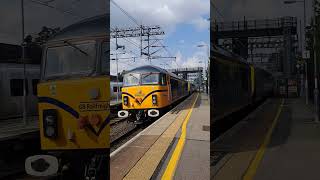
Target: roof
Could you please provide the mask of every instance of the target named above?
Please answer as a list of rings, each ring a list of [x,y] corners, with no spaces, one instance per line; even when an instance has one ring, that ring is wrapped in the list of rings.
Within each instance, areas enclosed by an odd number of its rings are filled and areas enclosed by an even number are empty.
[[[125,73],[125,74],[130,73],[146,73],[151,72],[160,73],[169,74],[169,75],[174,77],[178,79],[182,79],[181,78],[177,76],[177,75],[166,70],[156,66],[148,65],[144,65],[146,66],[141,66],[133,69],[126,72]]]
[[[231,60],[235,60],[235,59],[239,62],[241,62],[247,64],[248,64],[246,60],[242,57],[241,56],[231,52],[218,46],[213,46],[213,52],[214,56],[218,57],[222,57],[227,58]]]
[[[218,46],[214,46],[213,49],[214,56],[221,57],[221,56],[230,60],[233,60],[241,63],[248,64],[249,64],[245,59],[238,55],[224,49]],[[270,74],[272,74],[266,70],[256,66],[257,65],[253,65],[255,69],[260,69]]]
[[[109,21],[107,21],[107,14],[103,14],[105,15],[101,15],[89,18],[76,23],[69,26],[63,29],[50,39],[49,41],[63,40],[75,38],[79,37],[92,36],[107,35],[107,31],[109,31],[108,26]]]

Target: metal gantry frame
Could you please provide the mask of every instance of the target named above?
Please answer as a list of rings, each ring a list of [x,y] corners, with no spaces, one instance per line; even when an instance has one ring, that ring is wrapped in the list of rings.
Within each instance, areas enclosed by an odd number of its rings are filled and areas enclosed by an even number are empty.
[[[122,38],[127,38],[140,37],[140,56],[146,56],[151,65],[151,59],[157,59],[170,58],[175,59],[175,57],[171,57],[155,56],[156,53],[167,47],[163,45],[160,42],[162,39],[157,38],[157,36],[161,36],[165,34],[161,27],[156,25],[157,26],[145,26],[141,25],[140,27],[126,28],[116,28],[111,30],[110,34],[110,38],[117,38],[115,39]]]
[[[291,17],[284,17],[284,18],[253,20],[246,20],[245,17],[243,21],[221,22],[213,24],[214,33],[217,35],[217,43],[239,55],[251,62],[260,64],[265,61],[269,61],[272,57],[272,55],[282,53],[284,56],[275,56],[278,58],[283,57],[282,62],[285,69],[281,71],[290,76],[293,72],[293,61],[297,47],[297,18]],[[277,67],[272,70],[275,71],[279,71],[281,67]],[[270,65],[267,69],[272,69]],[[271,61],[269,64],[273,66]],[[280,59],[276,61],[274,62],[280,61]]]

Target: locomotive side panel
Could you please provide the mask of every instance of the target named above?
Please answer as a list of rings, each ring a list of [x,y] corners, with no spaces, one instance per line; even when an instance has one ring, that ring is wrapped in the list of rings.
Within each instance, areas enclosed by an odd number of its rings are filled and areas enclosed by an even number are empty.
[[[213,65],[214,65],[213,87],[214,99],[213,98],[214,113],[215,119],[226,116],[226,115],[231,113],[242,108],[250,103],[251,99],[250,76],[249,69],[249,65],[241,64],[226,60],[227,59],[217,58]]]
[[[99,78],[90,78],[74,80],[64,80],[42,83],[38,85],[39,99],[39,107],[40,133],[42,138],[41,143],[41,148],[45,150],[78,149],[84,149],[109,148],[109,134],[110,130],[109,123],[109,93],[109,77],[101,77]],[[50,131],[47,127],[50,119],[54,119],[57,128],[54,136],[50,137]]]

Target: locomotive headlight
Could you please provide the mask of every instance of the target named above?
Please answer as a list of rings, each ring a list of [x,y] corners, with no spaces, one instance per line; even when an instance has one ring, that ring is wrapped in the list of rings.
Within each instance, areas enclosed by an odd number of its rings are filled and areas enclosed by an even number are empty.
[[[128,105],[128,96],[124,96],[123,101],[124,105]]]
[[[55,117],[51,115],[49,115],[45,117],[45,122],[46,124],[51,126],[54,125],[55,121]]]
[[[58,136],[58,132],[57,115],[57,110],[53,109],[48,109],[43,111],[43,120],[44,136],[50,138],[56,138]]]
[[[152,95],[152,102],[154,105],[157,104],[157,96],[156,95]]]
[[[53,127],[49,126],[48,126],[45,131],[46,136],[49,137],[54,137],[55,133],[55,129]]]

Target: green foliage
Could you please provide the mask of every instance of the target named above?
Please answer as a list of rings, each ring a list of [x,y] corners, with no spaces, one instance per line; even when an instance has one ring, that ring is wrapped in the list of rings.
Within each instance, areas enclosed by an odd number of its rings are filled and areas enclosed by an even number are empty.
[[[34,45],[41,45],[47,42],[48,40],[49,39],[58,32],[60,31],[60,28],[49,28],[45,26],[43,26],[41,30],[37,35],[36,37],[32,37],[31,35],[27,35],[25,39],[25,42],[27,46]]]

